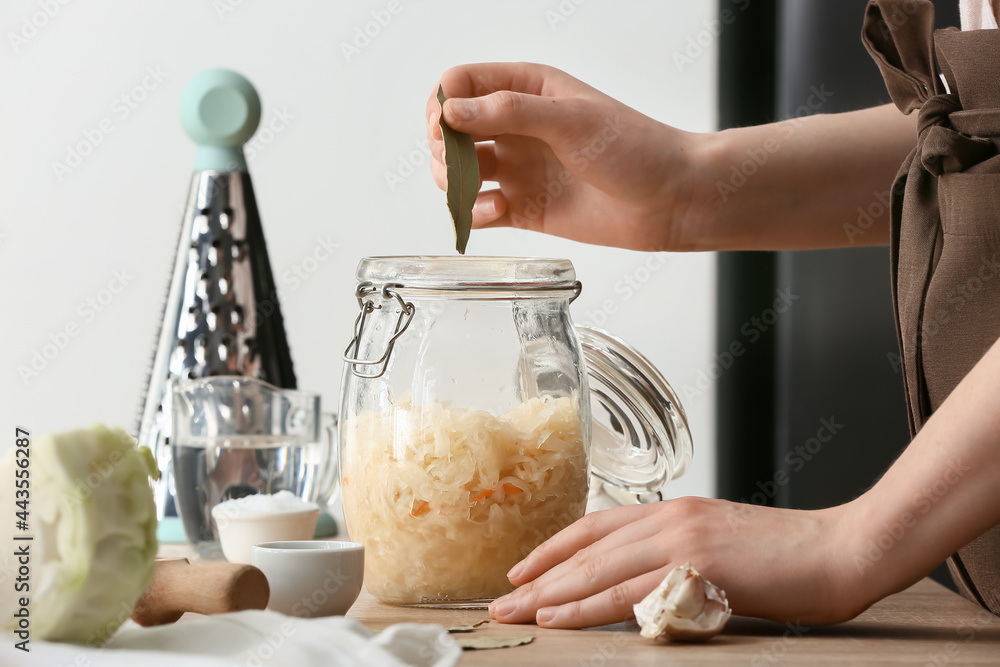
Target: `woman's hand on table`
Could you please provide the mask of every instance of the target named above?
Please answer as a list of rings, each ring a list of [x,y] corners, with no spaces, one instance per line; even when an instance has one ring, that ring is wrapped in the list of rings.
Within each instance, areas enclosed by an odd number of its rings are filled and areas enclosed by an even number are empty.
[[[682,231],[676,221],[687,208],[693,163],[690,154],[693,136],[649,118],[559,70],[547,66],[523,63],[461,65],[445,72],[440,82],[448,99],[443,110],[448,125],[475,137],[482,180],[499,182],[499,188],[480,192],[473,213],[473,227],[520,227],[596,244],[643,250],[675,249]],[[426,107],[434,179],[443,190],[447,186],[436,83]]]
[[[539,546],[507,575],[518,589],[490,604],[490,616],[503,623],[536,623],[544,627],[575,628],[615,623],[633,616],[632,607],[656,587],[671,569],[689,561],[710,581],[725,590],[734,613],[783,621],[793,619],[806,624],[834,623],[852,618],[874,600],[852,593],[850,582],[857,579],[853,563],[843,555],[851,542],[850,525],[840,520],[844,508],[808,511],[753,506],[717,500],[690,497],[656,503],[621,507],[589,514]]]
[[[885,474],[869,491],[848,504],[828,509],[808,511],[762,507],[701,498],[690,498],[617,508],[587,515],[536,548],[507,575],[518,589],[490,604],[490,615],[501,622],[522,623],[534,621],[545,627],[577,628],[617,622],[632,616],[632,605],[652,591],[672,568],[689,561],[710,581],[725,590],[734,613],[810,625],[835,623],[852,618],[883,597],[903,590],[929,574],[947,556],[1000,522],[1000,498],[995,481],[1000,477],[1000,416],[995,407],[1000,390],[1000,343],[999,339],[947,398]]]

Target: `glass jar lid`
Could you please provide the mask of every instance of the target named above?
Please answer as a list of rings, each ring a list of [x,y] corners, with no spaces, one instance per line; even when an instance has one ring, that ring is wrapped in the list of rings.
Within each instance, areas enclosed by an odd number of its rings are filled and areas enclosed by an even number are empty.
[[[674,391],[657,368],[644,356],[624,341],[600,329],[578,325],[577,332],[587,365],[593,414],[592,422],[591,459],[593,474],[603,481],[638,495],[656,493],[669,481],[682,475],[689,465],[693,454],[693,445],[685,413]]]

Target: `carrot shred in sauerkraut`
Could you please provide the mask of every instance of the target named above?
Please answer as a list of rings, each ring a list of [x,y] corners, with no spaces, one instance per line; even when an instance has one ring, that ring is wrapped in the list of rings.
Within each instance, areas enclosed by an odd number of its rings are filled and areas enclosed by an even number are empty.
[[[437,403],[417,407],[403,400],[380,412],[364,412],[345,423],[342,468],[352,483],[342,491],[349,537],[366,545],[365,583],[371,593],[384,601],[398,604],[492,598],[513,590],[505,574],[533,548],[584,514],[588,481],[587,457],[578,408],[578,394],[569,397],[532,399],[501,415],[479,410],[450,408]]]

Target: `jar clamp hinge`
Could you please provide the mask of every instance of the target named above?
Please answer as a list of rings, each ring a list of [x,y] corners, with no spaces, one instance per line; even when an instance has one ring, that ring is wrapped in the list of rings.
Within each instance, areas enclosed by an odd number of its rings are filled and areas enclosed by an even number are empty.
[[[343,360],[351,365],[353,374],[359,378],[372,379],[380,377],[386,372],[395,341],[405,332],[411,322],[416,309],[413,303],[405,302],[401,296],[395,289],[402,288],[401,284],[387,283],[379,291],[370,281],[359,283],[355,294],[361,311],[356,319],[353,338],[345,350]],[[370,314],[383,307],[382,303],[375,305],[374,295],[380,295],[383,300],[390,301],[394,299],[400,306],[399,314],[393,331],[386,345],[386,349],[379,359],[371,361],[358,358],[364,326]],[[363,366],[379,366],[377,372],[366,374],[358,369]]]

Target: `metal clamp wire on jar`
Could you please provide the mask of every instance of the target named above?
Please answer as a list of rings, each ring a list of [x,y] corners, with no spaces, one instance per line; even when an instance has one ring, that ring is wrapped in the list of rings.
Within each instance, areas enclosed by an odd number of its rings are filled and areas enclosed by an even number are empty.
[[[345,350],[343,360],[351,365],[353,374],[361,378],[374,379],[381,377],[386,371],[395,342],[405,331],[412,321],[415,311],[414,303],[406,302],[396,290],[404,286],[394,283],[387,283],[379,290],[369,281],[359,283],[356,289],[356,296],[361,311],[356,319],[353,338]],[[366,298],[379,293],[384,300],[396,300],[401,308],[393,332],[388,341],[384,352],[378,360],[370,361],[358,358],[360,350],[361,338],[368,315],[376,310],[382,308],[382,304],[376,305],[373,299]],[[376,366],[381,368],[378,372],[367,374],[361,372],[358,366]]]

